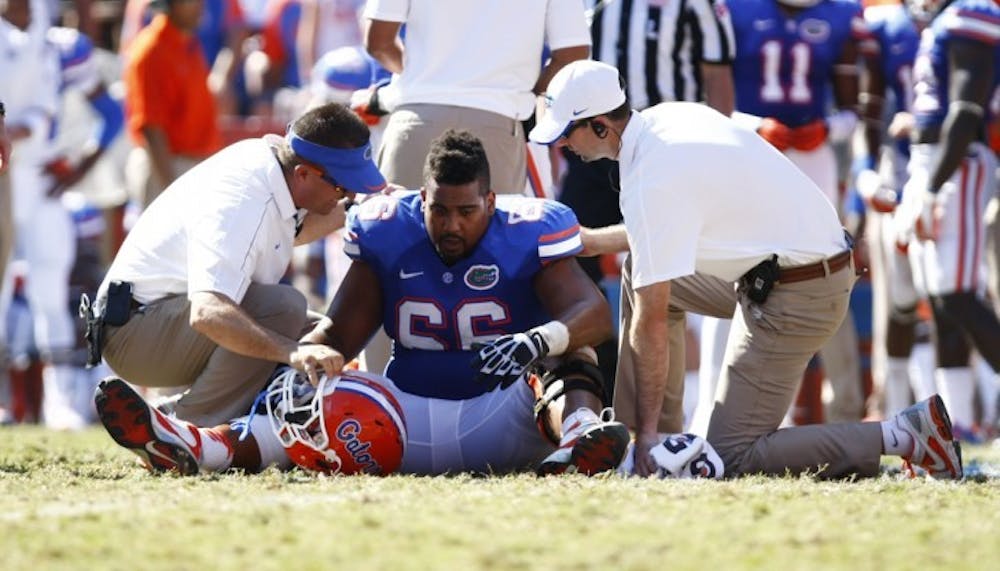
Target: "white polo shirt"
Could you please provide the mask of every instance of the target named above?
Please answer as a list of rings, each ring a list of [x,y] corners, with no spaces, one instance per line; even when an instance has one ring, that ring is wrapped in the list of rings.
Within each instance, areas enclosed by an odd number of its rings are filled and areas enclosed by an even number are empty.
[[[817,186],[788,159],[754,133],[704,105],[677,102],[659,104],[640,113],[634,113],[622,135],[619,157],[621,176],[620,204],[633,257],[633,282],[636,288],[700,272],[733,281],[763,260],[776,253],[782,267],[811,263],[845,250],[846,240],[836,212]]]
[[[117,255],[97,296],[102,298],[111,279],[133,282],[133,296],[139,303],[148,303],[172,294],[191,294],[203,291],[219,292],[240,304],[251,282],[276,285],[285,272],[292,256],[297,211],[277,160],[265,139],[252,139],[235,143],[197,165],[170,185],[141,216]]]
[[[403,73],[393,79],[393,85],[398,91],[398,105],[416,103],[450,105],[487,110],[515,119],[525,119],[534,112],[534,95],[531,91],[540,74],[544,45],[552,50],[573,46],[591,45],[582,0],[511,0],[480,2],[465,0],[369,0],[364,11],[364,18],[406,23]]]

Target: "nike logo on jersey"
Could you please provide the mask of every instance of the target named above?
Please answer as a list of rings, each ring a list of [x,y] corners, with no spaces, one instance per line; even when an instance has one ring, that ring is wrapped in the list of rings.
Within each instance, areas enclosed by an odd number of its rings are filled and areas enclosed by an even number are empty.
[[[759,31],[764,31],[770,29],[774,24],[773,20],[767,19],[765,20],[754,20],[753,25],[754,30]]]
[[[409,273],[402,269],[400,269],[399,275],[399,279],[404,280],[409,279],[423,275],[425,272],[421,271]]]

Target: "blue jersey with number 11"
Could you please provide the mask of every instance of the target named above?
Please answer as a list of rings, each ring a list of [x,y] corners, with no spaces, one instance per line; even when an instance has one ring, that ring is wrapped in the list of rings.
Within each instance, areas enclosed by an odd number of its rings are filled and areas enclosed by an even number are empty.
[[[393,356],[384,373],[401,389],[411,394],[453,400],[470,398],[485,393],[485,387],[473,379],[471,344],[487,342],[501,335],[524,331],[551,320],[534,290],[534,278],[544,265],[577,254],[582,248],[576,216],[566,207],[553,201],[515,196],[497,196],[496,210],[482,239],[469,256],[449,266],[440,259],[426,231],[419,192],[399,196],[374,196],[349,215],[345,252],[353,259],[367,262],[379,276],[383,298],[383,327],[393,342]]]
[[[797,127],[826,116],[834,66],[846,43],[851,40],[866,41],[871,39],[858,4],[849,0],[824,0],[791,16],[786,15],[775,0],[731,0],[728,4],[736,42],[737,54],[733,67],[737,110],[756,116],[774,118],[791,127]]]

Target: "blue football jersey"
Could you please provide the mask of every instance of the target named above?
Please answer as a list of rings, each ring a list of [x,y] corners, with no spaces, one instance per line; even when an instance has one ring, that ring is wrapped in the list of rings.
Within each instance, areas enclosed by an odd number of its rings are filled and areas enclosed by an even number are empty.
[[[772,117],[791,127],[797,127],[827,116],[834,66],[847,41],[867,42],[871,40],[860,6],[851,0],[824,0],[789,17],[782,12],[776,0],[731,0],[726,4],[729,9],[736,42],[737,54],[733,64],[736,110],[760,117]]]
[[[577,254],[582,250],[577,219],[570,209],[555,201],[515,196],[497,196],[495,213],[484,236],[470,256],[448,267],[439,257],[426,231],[419,193],[407,193],[400,196],[375,196],[352,211],[348,218],[345,251],[350,258],[368,263],[379,276],[383,297],[383,327],[393,342],[393,355],[384,373],[403,390],[416,395],[453,400],[475,397],[485,392],[484,386],[473,379],[471,344],[487,342],[503,334],[520,332],[552,320],[536,295],[532,280],[545,264]]]
[[[46,39],[58,51],[61,73],[60,92],[70,88],[76,88],[87,93],[99,84],[100,79],[93,55],[94,49],[91,40],[76,29],[60,27],[50,27],[46,33]]]
[[[913,68],[920,40],[920,34],[906,7],[901,4],[874,5],[865,9],[864,16],[870,30],[879,47],[879,58],[881,70],[886,82],[887,89],[892,95],[893,108],[886,110],[892,112],[913,111],[914,91],[914,79]],[[895,140],[896,149],[904,156],[908,156],[909,150],[908,139]]]
[[[869,28],[880,48],[880,56],[881,70],[895,102],[895,111],[912,111],[913,95],[913,67],[919,45],[920,35],[906,8],[900,4],[871,6],[865,9],[864,16]]]
[[[936,17],[922,35],[914,72],[916,83],[914,109],[916,122],[919,128],[941,125],[948,110],[948,81],[949,75],[948,50],[953,41],[967,41],[980,42],[992,47],[994,52],[993,89],[1000,83],[1000,6],[993,0],[956,0]]]

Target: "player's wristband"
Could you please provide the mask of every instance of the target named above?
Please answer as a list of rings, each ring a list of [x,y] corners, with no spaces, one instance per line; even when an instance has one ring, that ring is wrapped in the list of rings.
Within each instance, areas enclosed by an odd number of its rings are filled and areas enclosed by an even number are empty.
[[[565,352],[568,347],[570,337],[568,329],[565,324],[557,320],[553,320],[543,325],[533,328],[532,331],[539,333],[548,345],[549,349],[548,355],[560,355]]]

